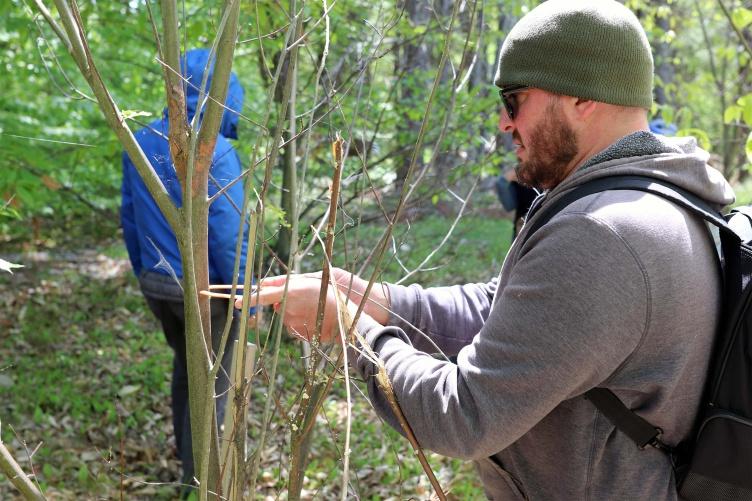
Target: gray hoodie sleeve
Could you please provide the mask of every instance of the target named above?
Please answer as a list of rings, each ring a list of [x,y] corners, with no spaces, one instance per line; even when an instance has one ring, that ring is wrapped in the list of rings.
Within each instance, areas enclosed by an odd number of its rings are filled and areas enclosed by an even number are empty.
[[[435,347],[424,338],[428,336],[447,356],[454,356],[465,346],[469,344],[482,327],[490,312],[497,285],[497,278],[486,284],[472,284],[444,287],[424,288],[417,284],[406,286],[387,284],[390,297],[390,314],[388,324],[402,329],[417,349],[431,353],[436,351]]]
[[[421,446],[448,456],[472,459],[483,458],[501,451],[528,431],[564,400],[577,396],[607,379],[630,355],[641,342],[650,320],[650,288],[644,267],[630,247],[608,224],[581,212],[558,215],[527,242],[485,324],[469,345],[459,352],[457,364],[437,360],[411,346],[406,336],[396,327],[382,327],[371,320],[358,324],[367,340],[384,362],[399,402]],[[365,379],[375,407],[395,428],[399,428],[377,388],[373,376],[375,367],[362,355],[357,362],[358,368]]]

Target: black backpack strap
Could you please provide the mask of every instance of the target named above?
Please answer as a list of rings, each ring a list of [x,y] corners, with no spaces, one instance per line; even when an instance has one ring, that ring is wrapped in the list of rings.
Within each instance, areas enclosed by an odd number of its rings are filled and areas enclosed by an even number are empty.
[[[595,407],[619,430],[626,434],[640,449],[650,445],[663,450],[669,448],[659,440],[663,430],[653,426],[647,421],[626,407],[622,401],[610,390],[603,388],[593,388],[585,393],[584,397],[592,402]]]
[[[643,176],[620,175],[600,178],[577,186],[543,209],[543,213],[533,221],[532,225],[526,232],[526,240],[558,213],[573,202],[588,195],[610,190],[630,190],[651,193],[668,200],[688,210],[697,216],[719,228],[721,234],[722,250],[725,257],[738,249],[739,237],[730,228],[722,216],[700,198],[666,181]],[[654,426],[625,406],[623,402],[610,390],[603,388],[593,388],[585,393],[584,397],[592,402],[599,411],[604,414],[615,427],[624,433],[641,448],[651,446],[669,451],[670,447],[660,441],[661,429]],[[534,209],[528,216],[529,221],[538,211]]]
[[[738,242],[739,238],[729,227],[725,220],[719,213],[708,206],[707,202],[667,181],[644,176],[630,175],[620,175],[600,178],[581,184],[565,194],[544,209],[544,213],[536,219],[531,227],[527,232],[526,240],[559,212],[572,203],[579,199],[592,194],[610,190],[626,190],[641,191],[654,194],[670,201],[690,211],[721,230],[721,234],[725,234]],[[527,215],[529,221],[538,210]]]

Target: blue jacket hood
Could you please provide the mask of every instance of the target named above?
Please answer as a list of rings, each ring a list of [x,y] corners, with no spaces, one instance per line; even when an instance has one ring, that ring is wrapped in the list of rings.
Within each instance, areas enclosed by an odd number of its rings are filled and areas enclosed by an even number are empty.
[[[233,279],[237,245],[240,239],[240,267],[238,277],[243,280],[246,261],[248,222],[242,223],[243,231],[238,235],[242,216],[237,208],[242,207],[244,196],[243,183],[227,184],[241,175],[242,169],[239,157],[227,138],[236,138],[237,114],[228,111],[224,113],[210,169],[212,178],[208,185],[208,196],[213,198],[221,189],[226,191],[210,205],[208,218],[209,278],[213,284],[230,284]],[[143,271],[172,276],[175,281],[183,277],[182,262],[176,237],[125,151],[122,158],[123,172],[121,218],[124,239],[134,271],[138,276]],[[172,159],[168,140],[169,118],[166,113],[160,119],[137,131],[134,136],[177,207],[182,207],[182,191]],[[212,66],[208,66],[209,50],[191,50],[181,58],[182,71],[188,81],[186,98],[189,117],[193,117],[197,111],[199,90],[206,67],[212,72]],[[243,91],[234,73],[230,81],[226,103],[231,110],[241,110]]]
[[[184,54],[181,58],[181,72],[188,82],[186,90],[186,104],[189,120],[193,118],[198,108],[198,102],[204,71],[208,68],[209,73],[206,85],[207,92],[210,87],[213,74],[215,62],[213,58],[210,65],[206,65],[209,61],[210,49],[193,49]],[[235,73],[231,72],[226,101],[226,107],[237,112],[241,112],[244,98],[244,91]],[[230,139],[237,139],[238,114],[226,110],[223,116],[219,132],[223,136]]]

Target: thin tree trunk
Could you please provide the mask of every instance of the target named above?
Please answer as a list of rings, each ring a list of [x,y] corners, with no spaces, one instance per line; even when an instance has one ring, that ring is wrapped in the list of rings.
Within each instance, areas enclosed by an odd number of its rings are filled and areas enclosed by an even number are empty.
[[[426,96],[424,92],[426,85],[422,85],[422,80],[429,80],[430,53],[425,34],[406,44],[402,47],[401,54],[395,73],[399,75],[405,70],[406,77],[402,80],[398,106],[407,109],[415,109],[423,106]],[[417,27],[427,27],[430,21],[431,9],[431,4],[429,0],[405,0],[404,4],[410,23]],[[406,142],[414,142],[421,128],[421,121],[409,117],[405,120],[398,122],[398,133],[409,138]],[[412,155],[409,153],[402,156],[397,166],[396,188],[399,189],[406,178],[411,164]],[[418,168],[423,165],[422,155],[418,155]]]
[[[299,189],[297,181],[297,151],[295,138],[296,134],[296,123],[295,119],[296,113],[297,72],[297,66],[287,68],[291,71],[292,87],[288,107],[288,128],[284,136],[287,143],[283,157],[283,183],[281,197],[281,206],[286,215],[286,220],[290,225],[281,228],[276,251],[280,259],[286,263],[289,262],[292,247],[298,247],[292,240],[294,239],[292,222],[297,220],[298,214],[298,197]]]
[[[656,103],[660,105],[674,106],[675,102],[674,93],[671,89],[674,85],[675,69],[673,63],[675,51],[667,41],[660,39],[655,44],[656,74],[660,79],[659,83],[656,87],[655,93]],[[671,20],[668,16],[656,16],[655,22],[666,34],[671,28],[670,24]],[[667,6],[667,0],[660,0],[655,2],[658,7],[663,6]]]
[[[208,175],[224,107],[218,103],[225,102],[237,33],[239,2],[235,0],[225,2],[220,29],[215,43],[216,59],[214,75],[200,129],[192,130],[187,123],[183,82],[180,76],[177,0],[162,0],[163,40],[156,41],[163,65],[170,117],[170,144],[174,165],[183,189],[183,208],[177,209],[137,142],[97,70],[86,37],[76,1],[55,0],[64,27],[57,26],[39,1],[35,5],[62,40],[97,99],[100,108],[109,126],[113,129],[169,224],[177,239],[183,264],[186,329],[186,352],[189,371],[189,400],[194,459],[200,487],[199,499],[207,499],[210,491],[220,491],[218,438],[214,408],[214,384],[208,377],[212,362],[209,299],[199,295],[199,291],[208,289]]]

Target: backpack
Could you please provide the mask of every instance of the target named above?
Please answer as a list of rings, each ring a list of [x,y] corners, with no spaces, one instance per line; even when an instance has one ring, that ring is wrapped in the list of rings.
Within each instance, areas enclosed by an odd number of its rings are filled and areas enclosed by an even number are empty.
[[[664,450],[671,458],[680,497],[689,501],[752,501],[752,311],[749,307],[752,303],[752,246],[749,232],[741,237],[733,230],[742,227],[752,228],[752,207],[737,208],[724,217],[699,198],[666,181],[640,176],[621,175],[602,178],[584,183],[565,194],[544,211],[527,233],[527,239],[561,210],[579,198],[605,190],[633,190],[647,192],[671,201],[718,228],[720,236],[723,289],[721,320],[714,342],[707,380],[693,432],[688,439],[672,448],[661,441],[662,431],[627,408],[614,393],[604,388],[593,388],[583,396],[592,402],[616,427],[642,448],[649,446]]]

